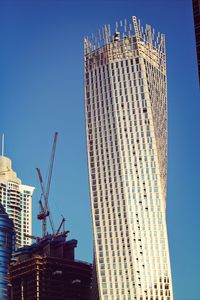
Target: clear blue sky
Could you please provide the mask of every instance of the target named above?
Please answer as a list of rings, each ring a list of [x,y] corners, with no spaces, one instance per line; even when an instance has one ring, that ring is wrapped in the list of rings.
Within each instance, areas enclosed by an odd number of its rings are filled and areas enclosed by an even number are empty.
[[[58,130],[59,134],[50,198],[50,205],[55,222],[58,227],[62,213],[67,219],[67,227],[70,231],[70,238],[78,238],[77,258],[92,262],[92,233],[90,212],[86,149],[84,113],[83,74],[83,37],[97,30],[105,24],[112,24],[125,18],[130,21],[132,15],[138,16],[143,24],[149,23],[157,30],[166,33],[169,113],[169,147],[167,217],[172,270],[175,300],[200,300],[200,178],[200,97],[198,83],[191,0],[152,0],[78,1],[59,0],[11,1],[0,1],[0,131],[5,130],[6,155],[12,159],[14,168],[24,183],[36,187],[33,199],[33,233],[36,235],[41,233],[41,225],[36,218],[38,210],[39,187],[35,167],[39,166],[45,174],[49,159],[54,130]]]

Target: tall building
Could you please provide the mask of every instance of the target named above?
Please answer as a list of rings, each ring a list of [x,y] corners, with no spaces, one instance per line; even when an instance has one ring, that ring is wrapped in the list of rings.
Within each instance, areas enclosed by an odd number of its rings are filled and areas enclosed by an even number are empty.
[[[7,213],[6,213],[4,208],[1,203],[0,206],[0,299],[3,300],[8,300],[8,287],[9,279],[8,274],[10,261],[11,259],[12,251],[14,248],[14,241],[15,237],[14,230],[14,226],[13,221],[9,218]]]
[[[194,0],[192,1],[193,5],[193,9],[194,21],[195,32],[196,40],[196,45],[197,59],[198,67],[199,81],[200,83],[200,0]]]
[[[0,201],[3,205],[10,218],[13,220],[15,228],[16,234],[16,246],[20,247],[31,244],[31,239],[26,236],[26,234],[31,235],[32,233],[32,198],[34,187],[23,185],[17,175],[12,168],[12,163],[10,159],[4,156],[4,139],[2,136],[2,154],[0,157]]]
[[[15,255],[16,261],[12,263],[10,270],[11,288],[11,295],[10,300],[79,300],[90,300],[91,282],[91,277],[92,265],[88,263],[75,260],[74,250],[77,245],[77,240],[72,240],[66,241],[64,235],[61,235],[54,237],[50,235],[44,239],[30,246],[27,246],[18,250]]]
[[[110,25],[106,26],[99,32],[97,37],[85,38],[84,43],[85,87],[85,104],[88,162],[93,227],[96,276],[99,298],[103,300],[172,300],[173,296],[166,222],[166,190],[167,168],[167,92],[166,69],[165,35],[158,33],[157,36],[148,24],[144,30],[134,16],[130,25],[127,21],[116,23],[114,34],[111,33]]]

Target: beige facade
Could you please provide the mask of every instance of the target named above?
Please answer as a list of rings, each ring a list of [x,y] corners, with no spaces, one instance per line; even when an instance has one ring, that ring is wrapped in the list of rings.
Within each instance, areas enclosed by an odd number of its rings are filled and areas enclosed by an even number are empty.
[[[20,247],[31,244],[31,239],[26,236],[26,234],[31,235],[32,233],[32,197],[34,188],[30,186],[23,185],[17,175],[12,168],[12,163],[10,159],[4,156],[0,156],[0,201],[3,205],[10,218],[13,220],[15,228],[16,234],[16,246]]]
[[[97,285],[100,299],[105,300],[173,300],[173,295],[166,222],[166,190],[167,168],[167,92],[166,69],[165,38],[163,34],[156,35],[149,25],[144,29],[140,27],[139,23],[134,16],[130,25],[126,21],[117,23],[113,36],[109,25],[104,27],[103,32],[99,32],[98,38],[94,37],[85,39],[85,106],[89,177],[94,239],[94,243]]]

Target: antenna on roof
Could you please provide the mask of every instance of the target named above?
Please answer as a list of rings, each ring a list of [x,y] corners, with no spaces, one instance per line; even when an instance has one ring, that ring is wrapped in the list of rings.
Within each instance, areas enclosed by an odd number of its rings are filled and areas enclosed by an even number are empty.
[[[115,32],[119,31],[118,30],[118,22],[116,22],[115,28]]]
[[[125,18],[124,23],[124,31],[126,34],[127,30],[127,20]]]
[[[2,134],[2,156],[4,156],[4,131]]]

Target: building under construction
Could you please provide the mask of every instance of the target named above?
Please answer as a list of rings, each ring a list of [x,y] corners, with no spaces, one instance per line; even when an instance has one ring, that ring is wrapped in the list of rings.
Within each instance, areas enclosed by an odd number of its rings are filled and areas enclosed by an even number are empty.
[[[69,231],[64,231],[64,224],[65,220],[64,217],[57,231],[55,230],[48,202],[53,166],[57,139],[58,133],[56,132],[54,137],[47,181],[45,188],[41,172],[39,168],[36,169],[37,171],[41,188],[41,196],[39,201],[40,211],[37,218],[42,221],[42,238],[38,238],[29,235],[28,238],[36,238],[37,242],[30,246],[27,246],[20,248],[15,252],[13,261],[10,267],[10,300],[89,300],[90,296],[92,269],[92,265],[87,263],[75,260],[75,249],[77,245],[77,240],[65,240]],[[52,234],[47,234],[47,219],[48,217],[51,228]],[[62,227],[63,224],[63,232],[60,232]]]
[[[66,241],[66,234],[60,234],[59,236],[49,235],[30,246],[26,246],[18,250],[15,255],[15,262],[12,263],[10,270],[10,280],[11,284],[10,293],[10,300],[86,300],[90,299],[92,265],[87,263],[75,260],[74,253],[75,248],[77,245],[77,240],[72,240]]]

